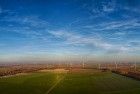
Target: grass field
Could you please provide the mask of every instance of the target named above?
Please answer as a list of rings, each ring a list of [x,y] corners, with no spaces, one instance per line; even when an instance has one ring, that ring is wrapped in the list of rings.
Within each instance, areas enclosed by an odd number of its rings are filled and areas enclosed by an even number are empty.
[[[123,76],[111,73],[112,72],[102,72],[95,70],[73,70],[75,71],[67,72],[57,72],[47,71],[31,73],[23,75],[14,76],[5,78],[0,78],[0,94],[140,94],[140,81],[137,81],[133,79]]]

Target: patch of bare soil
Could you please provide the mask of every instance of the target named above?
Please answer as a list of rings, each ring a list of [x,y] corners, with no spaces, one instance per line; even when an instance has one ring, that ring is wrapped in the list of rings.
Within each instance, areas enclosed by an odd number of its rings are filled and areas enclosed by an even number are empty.
[[[1,76],[0,78],[5,78],[18,76],[25,75],[29,74],[27,73],[19,73],[17,74],[11,75]]]
[[[41,70],[38,72],[47,72],[60,73],[66,73],[70,70],[62,69],[50,69],[52,70],[48,69],[43,69],[45,70]]]

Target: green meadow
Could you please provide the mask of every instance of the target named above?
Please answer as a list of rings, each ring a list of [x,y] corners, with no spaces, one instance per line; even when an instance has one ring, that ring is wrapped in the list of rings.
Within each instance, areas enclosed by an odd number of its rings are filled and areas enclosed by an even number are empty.
[[[0,94],[140,94],[140,81],[134,80],[134,79],[119,75],[109,72],[103,72],[95,70],[91,70],[84,72],[82,72],[86,70],[80,70],[81,71],[61,72],[63,73],[51,72],[52,71],[40,72],[30,73],[23,75],[19,75],[10,77],[0,78]]]

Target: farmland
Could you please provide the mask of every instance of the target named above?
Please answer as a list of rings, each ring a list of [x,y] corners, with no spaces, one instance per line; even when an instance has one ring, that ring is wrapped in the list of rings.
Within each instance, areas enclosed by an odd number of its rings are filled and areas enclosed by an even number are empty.
[[[52,70],[48,70],[38,71],[30,73],[24,73],[24,76],[23,74],[10,77],[6,77],[0,78],[0,94],[140,94],[140,81],[134,80],[134,79],[123,76],[109,72],[110,71],[103,72],[99,70],[95,69],[77,69],[69,70],[59,69],[56,69]]]

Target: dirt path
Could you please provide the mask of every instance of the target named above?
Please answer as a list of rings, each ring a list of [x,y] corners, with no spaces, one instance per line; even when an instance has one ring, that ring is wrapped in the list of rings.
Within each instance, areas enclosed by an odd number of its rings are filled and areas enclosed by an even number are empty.
[[[59,82],[60,84],[60,80],[61,82],[64,78],[64,76],[62,77],[58,76],[57,78],[56,76],[56,81],[54,83],[49,89],[50,90],[48,90],[43,94],[48,94],[56,87]]]

